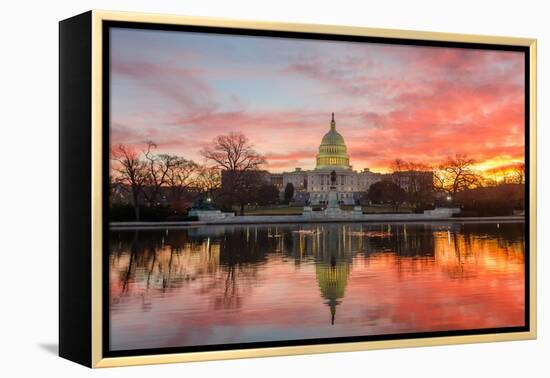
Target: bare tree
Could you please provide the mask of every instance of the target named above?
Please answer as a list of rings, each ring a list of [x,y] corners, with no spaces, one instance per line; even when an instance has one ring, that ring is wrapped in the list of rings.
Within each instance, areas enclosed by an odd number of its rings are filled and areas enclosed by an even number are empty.
[[[256,169],[260,166],[265,163],[265,159],[253,149],[246,136],[240,133],[229,133],[231,134],[218,136],[214,139],[211,147],[203,149],[201,153],[206,159],[212,161],[218,169],[230,171],[247,171]]]
[[[136,221],[138,221],[140,216],[139,211],[139,196],[143,189],[143,188],[147,181],[147,168],[145,163],[140,158],[138,153],[134,150],[120,143],[112,152],[112,160],[116,162],[113,169],[117,174],[115,181],[128,185],[131,191],[132,203],[134,207]]]
[[[393,182],[406,192],[407,201],[416,207],[431,202],[433,193],[433,170],[426,164],[409,161],[405,161],[401,159],[395,159],[391,165]]]
[[[525,182],[525,164],[521,163],[514,168],[511,174],[511,179],[512,183],[519,184],[524,184]]]
[[[109,176],[109,206],[111,207],[116,204],[117,205],[125,205],[132,204],[132,200],[128,195],[127,186],[120,180],[118,174],[115,178],[111,173]],[[115,174],[117,174],[116,172],[112,172]]]
[[[222,193],[228,197],[231,203],[237,199],[240,204],[246,202],[242,194],[245,193],[250,193],[250,187],[255,187],[255,177],[247,172],[256,171],[266,162],[264,157],[254,150],[253,146],[248,140],[246,136],[240,133],[229,133],[231,134],[218,136],[214,139],[211,146],[202,150],[201,153],[207,161],[211,162],[213,167],[224,172],[222,183]],[[248,179],[252,180],[251,185],[246,184]]]
[[[170,188],[171,200],[173,204],[178,202],[186,189],[195,184],[196,179],[194,175],[199,169],[198,165],[194,162],[178,156],[168,155],[162,155],[161,158],[167,168],[168,168],[166,176],[166,185]]]
[[[399,158],[397,158],[391,163],[391,167],[390,167],[393,173],[393,179],[394,183],[398,185],[401,189],[403,186],[405,172],[408,170],[409,163],[408,163],[403,160]]]
[[[238,188],[234,193],[234,198],[236,201],[239,208],[240,215],[244,215],[245,206],[253,203],[257,203],[259,199],[260,189],[266,182],[263,178],[261,173],[256,170],[252,171],[244,171],[238,184]]]
[[[177,157],[167,154],[155,155],[152,150],[157,148],[157,146],[154,142],[148,140],[146,149],[143,152],[147,169],[147,183],[146,181],[147,190],[144,190],[144,194],[149,206],[156,206],[157,198],[162,188],[167,182],[167,176],[169,171],[175,163]]]
[[[221,186],[221,179],[220,170],[216,168],[204,166],[199,168],[195,180],[195,184],[197,188],[209,198],[216,199],[216,194],[219,190]]]
[[[475,164],[475,160],[462,154],[458,154],[453,157],[449,157],[434,171],[434,185],[437,190],[441,190],[453,196],[458,192],[468,189],[477,187],[481,185],[483,181],[481,175],[474,170],[473,165]]]

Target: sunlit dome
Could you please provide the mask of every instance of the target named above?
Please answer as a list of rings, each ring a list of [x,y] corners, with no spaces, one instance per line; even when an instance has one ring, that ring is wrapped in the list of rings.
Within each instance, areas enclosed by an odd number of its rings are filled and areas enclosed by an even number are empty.
[[[332,119],[330,125],[330,130],[323,136],[322,141],[319,147],[319,152],[316,159],[316,169],[322,169],[337,170],[350,169],[349,160],[349,156],[347,153],[347,148],[344,139],[341,134],[336,131],[336,123],[334,117],[334,113],[332,113]]]

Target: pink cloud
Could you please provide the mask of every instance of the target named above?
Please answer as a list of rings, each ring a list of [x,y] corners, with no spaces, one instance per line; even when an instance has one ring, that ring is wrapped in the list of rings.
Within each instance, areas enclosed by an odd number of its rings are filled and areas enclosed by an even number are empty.
[[[164,64],[156,64],[145,62],[134,61],[130,62],[114,60],[111,64],[111,72],[117,75],[127,77],[136,81],[140,86],[169,100],[173,100],[185,109],[195,111],[211,111],[217,106],[213,101],[214,90],[202,80],[197,77],[204,72],[199,69],[190,69]]]
[[[377,45],[372,54],[357,54],[354,45],[340,50],[339,54],[307,55],[296,61],[286,57],[279,70],[259,68],[247,77],[243,69],[235,76],[228,67],[223,67],[224,77],[242,78],[244,90],[248,79],[255,83],[261,70],[267,75],[279,75],[281,81],[287,81],[289,90],[303,91],[292,84],[297,77],[318,84],[317,107],[302,102],[291,107],[272,109],[255,108],[235,94],[230,98],[224,97],[211,79],[220,79],[220,71],[198,66],[180,66],[139,62],[113,61],[113,73],[134,80],[147,91],[174,102],[177,106],[145,116],[136,108],[136,114],[115,115],[112,126],[112,139],[117,142],[136,143],[151,139],[157,142],[159,149],[181,154],[191,159],[200,159],[198,152],[217,135],[240,131],[247,135],[258,151],[268,158],[267,168],[275,171],[290,170],[297,166],[313,168],[316,151],[323,135],[328,130],[330,111],[337,113],[337,128],[346,140],[352,163],[357,170],[367,167],[385,169],[395,157],[433,163],[456,153],[467,153],[480,161],[492,159],[522,159],[524,144],[524,114],[523,55],[513,52],[454,49],[384,46]]]

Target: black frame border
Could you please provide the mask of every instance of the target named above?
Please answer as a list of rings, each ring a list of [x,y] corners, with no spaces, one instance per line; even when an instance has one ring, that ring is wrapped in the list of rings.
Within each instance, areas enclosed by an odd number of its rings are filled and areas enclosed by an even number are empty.
[[[59,22],[59,194],[59,260],[58,264],[59,292],[59,313],[58,328],[59,356],[86,366],[92,367],[92,303],[90,295],[92,290],[92,274],[90,264],[91,255],[92,183],[91,167],[92,159],[91,127],[92,71],[92,13],[90,11]]]
[[[530,109],[532,100],[530,96],[531,59],[529,46],[509,45],[413,39],[300,32],[205,26],[183,25],[122,21],[102,21],[102,130],[102,192],[109,193],[110,110],[110,28],[142,30],[175,31],[183,32],[246,36],[352,42],[456,48],[524,52],[525,88],[524,130],[525,140],[525,216],[524,287],[525,325],[518,327],[489,328],[409,333],[327,338],[289,340],[176,347],[121,350],[113,351],[109,349],[110,341],[109,252],[108,238],[109,232],[109,200],[107,195],[102,195],[102,226],[103,230],[102,251],[102,337],[102,358],[216,351],[278,347],[293,347],[323,344],[327,345],[343,343],[395,340],[422,339],[428,338],[527,332],[531,331],[530,316],[531,301],[530,294],[530,230],[531,201],[529,189],[531,185],[530,164]]]

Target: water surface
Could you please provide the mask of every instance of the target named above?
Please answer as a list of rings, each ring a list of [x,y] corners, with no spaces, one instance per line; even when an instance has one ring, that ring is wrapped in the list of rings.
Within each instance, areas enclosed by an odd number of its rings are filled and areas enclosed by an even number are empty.
[[[332,337],[524,326],[524,223],[370,224],[349,224],[335,224],[240,226],[212,226],[154,231],[110,231],[110,350],[122,350]]]

